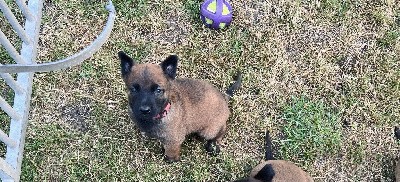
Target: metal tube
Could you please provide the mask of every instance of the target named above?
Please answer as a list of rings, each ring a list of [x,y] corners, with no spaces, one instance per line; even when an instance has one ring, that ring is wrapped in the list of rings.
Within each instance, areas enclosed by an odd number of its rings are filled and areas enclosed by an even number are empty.
[[[26,63],[19,54],[14,47],[7,38],[1,30],[0,31],[0,44],[4,46],[4,47],[12,58],[19,64],[26,64]]]
[[[15,120],[20,121],[21,117],[20,116],[6,101],[0,96],[0,108],[2,108],[11,118]]]
[[[30,103],[32,92],[33,79],[34,73],[18,73],[17,78],[17,82],[21,84],[21,85],[25,91],[25,94],[15,95],[13,109],[18,113],[22,120],[16,120],[12,119],[10,123],[10,128],[9,137],[15,140],[18,146],[14,148],[8,147],[7,148],[5,159],[8,164],[13,167],[18,175],[13,180],[18,182],[20,178],[19,174],[21,173],[21,167],[23,156],[25,141],[26,131],[28,122],[28,118],[30,109]],[[26,21],[24,27],[28,36],[31,38],[32,42],[31,44],[22,43],[21,56],[28,64],[36,64],[38,44],[40,27],[42,12],[43,4],[43,0],[29,0],[28,5],[29,10],[33,13],[36,17],[35,21]]]
[[[26,43],[29,44],[31,44],[31,40],[27,35],[25,31],[19,23],[18,21],[11,11],[7,5],[4,0],[0,0],[0,8],[6,18],[22,40]]]
[[[0,158],[0,174],[1,176],[3,172],[4,173],[12,179],[9,180],[15,179],[19,179],[19,174],[17,173],[16,172],[14,168],[7,163],[4,159]]]
[[[17,5],[18,5],[25,17],[28,21],[34,21],[35,19],[34,15],[31,13],[26,4],[24,0],[16,0]]]
[[[5,160],[0,157],[0,179],[6,181],[20,181],[21,166],[23,155],[25,140],[26,130],[28,122],[29,110],[32,91],[32,85],[34,72],[42,70],[49,71],[64,68],[78,64],[93,55],[105,43],[111,32],[115,18],[115,9],[110,0],[108,5],[109,15],[106,25],[101,33],[93,43],[79,53],[60,61],[50,64],[42,64],[38,67],[34,66],[36,64],[37,50],[42,12],[43,4],[43,0],[29,0],[27,7],[29,13],[35,14],[35,19],[31,21],[26,20],[24,27],[26,31],[24,32],[31,42],[23,41],[21,52],[19,55],[0,29],[0,43],[4,44],[7,50],[17,63],[17,71],[11,65],[11,73],[18,73],[16,82],[10,74],[0,74],[0,76],[8,78],[7,84],[15,86],[19,85],[24,92],[21,94],[16,94],[14,98],[14,103],[13,108],[0,96],[0,107],[11,117],[10,130],[8,136],[2,131],[0,131],[0,140],[8,142]],[[0,7],[4,14],[10,22],[14,29],[18,32],[18,28],[13,27],[16,26],[22,29],[18,24],[13,24],[13,19],[16,20],[3,0],[0,0]],[[0,73],[8,73],[8,65],[0,65]],[[23,0],[17,0],[18,6],[22,7],[25,4]],[[29,66],[27,68],[18,66]],[[14,143],[8,140],[9,139],[15,142]],[[21,65],[21,62],[26,64]],[[13,89],[17,92],[18,89]]]
[[[0,140],[4,142],[7,146],[14,148],[16,147],[16,142],[10,138],[9,138],[7,134],[5,134],[0,128]]]
[[[93,42],[87,47],[83,50],[76,54],[61,60],[56,61],[54,62],[38,64],[26,65],[11,64],[9,65],[0,65],[0,73],[8,73],[31,72],[45,72],[62,69],[70,67],[76,65],[80,63],[91,56],[97,51],[99,50],[101,46],[105,43],[110,34],[112,30],[115,18],[115,8],[110,0],[109,3],[106,7],[109,12],[109,16],[106,24],[101,33],[94,42]]]
[[[0,77],[2,77],[10,87],[14,90],[16,94],[23,94],[25,91],[24,90],[17,81],[15,81],[13,77],[9,74],[7,73],[0,73]]]

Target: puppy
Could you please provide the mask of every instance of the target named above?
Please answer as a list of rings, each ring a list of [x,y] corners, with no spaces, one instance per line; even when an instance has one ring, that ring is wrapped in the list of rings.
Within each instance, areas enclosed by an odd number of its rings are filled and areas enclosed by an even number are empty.
[[[275,160],[272,154],[272,149],[271,140],[269,134],[267,130],[265,139],[266,143],[266,150],[265,157],[266,161],[264,161],[260,164],[253,168],[250,174],[249,178],[238,180],[235,182],[281,182],[285,181],[290,182],[290,181],[303,182],[312,182],[313,180],[310,175],[297,166],[293,163],[288,161],[280,160]]]
[[[178,58],[175,54],[168,57],[159,65],[153,64],[138,64],[128,55],[121,51],[118,55],[121,62],[121,74],[127,88],[129,108],[128,109],[130,117],[137,126],[140,131],[151,137],[159,139],[163,145],[166,160],[172,162],[180,160],[180,155],[181,145],[188,134],[195,133],[203,137],[208,141],[205,147],[208,153],[217,154],[220,150],[218,145],[226,131],[226,123],[230,114],[227,101],[229,97],[233,97],[233,92],[239,88],[241,84],[241,76],[239,72],[236,81],[227,91],[227,95],[223,95],[220,91],[209,83],[204,81],[193,79],[180,79],[176,77]]]

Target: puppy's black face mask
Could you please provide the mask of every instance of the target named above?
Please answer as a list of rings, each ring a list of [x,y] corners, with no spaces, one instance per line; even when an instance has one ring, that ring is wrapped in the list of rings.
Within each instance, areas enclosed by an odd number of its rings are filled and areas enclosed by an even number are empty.
[[[118,55],[121,61],[121,74],[124,81],[129,92],[128,101],[129,99],[129,106],[136,121],[146,124],[145,123],[159,120],[164,116],[163,113],[169,103],[168,92],[170,89],[170,81],[174,80],[176,75],[178,57],[173,55],[164,60],[160,65],[137,65],[134,60],[123,52],[119,52]]]
[[[129,99],[129,106],[136,120],[140,122],[149,122],[158,120],[163,116],[159,114],[162,113],[166,107],[168,103],[168,99],[165,93],[165,89],[160,86],[156,84],[152,84],[148,87],[142,86],[138,84],[133,84],[130,89],[130,93],[128,97]]]

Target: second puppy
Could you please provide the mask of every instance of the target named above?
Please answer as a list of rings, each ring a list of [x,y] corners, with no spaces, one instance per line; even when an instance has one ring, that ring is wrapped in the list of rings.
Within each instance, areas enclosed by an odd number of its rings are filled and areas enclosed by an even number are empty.
[[[266,151],[265,156],[265,160],[254,168],[252,170],[249,178],[238,180],[235,182],[281,182],[285,181],[289,182],[293,181],[300,182],[314,182],[310,175],[297,166],[293,163],[288,161],[281,160],[277,160],[273,157],[272,150],[272,146],[269,131],[267,131],[265,138]]]

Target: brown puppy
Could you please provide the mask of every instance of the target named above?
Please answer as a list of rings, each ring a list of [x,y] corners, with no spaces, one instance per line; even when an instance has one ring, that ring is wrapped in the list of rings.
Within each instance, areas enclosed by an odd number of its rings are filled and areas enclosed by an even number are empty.
[[[209,83],[204,81],[192,79],[175,79],[177,67],[178,57],[174,55],[170,56],[159,65],[153,64],[135,64],[137,63],[122,51],[118,53],[121,63],[121,73],[127,89],[128,90],[129,114],[131,118],[141,131],[151,137],[157,138],[162,142],[165,152],[166,160],[171,162],[180,160],[180,151],[182,142],[185,140],[185,136],[192,133],[196,133],[203,137],[207,140],[206,150],[211,153],[219,153],[219,144],[226,130],[226,122],[230,114],[227,102],[228,96],[225,96],[217,89]],[[240,87],[242,76],[238,75],[237,80],[227,91],[227,95],[232,96],[233,92]]]
[[[267,131],[265,141],[266,139],[266,150],[265,157],[266,161],[264,161],[260,164],[253,168],[250,174],[249,178],[239,180],[236,182],[281,182],[285,181],[290,182],[288,181],[305,182],[312,182],[313,180],[309,174],[305,172],[300,168],[293,163],[288,161],[280,160],[275,160],[272,154],[272,147],[270,138],[269,131]]]

